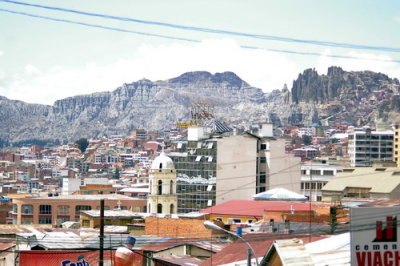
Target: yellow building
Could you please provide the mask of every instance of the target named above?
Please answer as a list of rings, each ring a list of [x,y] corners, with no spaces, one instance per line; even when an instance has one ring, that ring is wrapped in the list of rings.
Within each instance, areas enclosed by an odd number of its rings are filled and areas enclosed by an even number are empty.
[[[400,124],[394,124],[393,127],[394,132],[393,149],[393,158],[397,165],[397,167],[400,167]]]

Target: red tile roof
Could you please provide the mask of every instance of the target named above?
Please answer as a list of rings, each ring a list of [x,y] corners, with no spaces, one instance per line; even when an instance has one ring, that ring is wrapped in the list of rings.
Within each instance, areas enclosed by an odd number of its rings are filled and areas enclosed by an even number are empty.
[[[204,213],[224,215],[249,216],[263,216],[264,210],[277,211],[288,211],[292,210],[302,211],[311,209],[309,203],[298,202],[288,201],[264,201],[242,200],[232,200],[227,202],[219,204],[215,206],[200,210],[200,212]]]

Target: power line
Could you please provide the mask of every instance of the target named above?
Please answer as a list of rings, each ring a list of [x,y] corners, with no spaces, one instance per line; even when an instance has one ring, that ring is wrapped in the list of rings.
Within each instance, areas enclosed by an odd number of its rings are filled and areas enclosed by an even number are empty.
[[[173,28],[182,30],[193,31],[226,35],[266,40],[294,43],[298,43],[322,46],[326,47],[327,46],[331,47],[346,48],[364,50],[370,50],[400,53],[400,48],[395,47],[375,46],[347,43],[313,40],[301,39],[279,36],[269,35],[255,34],[217,29],[183,25],[154,21],[144,20],[133,18],[109,15],[89,12],[72,9],[63,8],[22,2],[9,0],[0,0],[0,1],[8,3],[52,10],[77,14],[81,15],[98,17],[115,20],[158,26]]]
[[[4,12],[9,13],[31,17],[47,20],[72,24],[114,31],[134,34],[152,37],[155,37],[173,40],[190,42],[195,43],[201,43],[200,40],[178,37],[171,36],[167,35],[144,32],[135,31],[116,27],[105,26],[97,24],[93,24],[72,20],[55,18],[51,17],[38,15],[30,13],[23,12],[0,8],[0,12]],[[239,45],[244,49],[263,50],[273,52],[288,54],[292,54],[306,56],[321,56],[321,53],[313,52],[305,52],[293,50],[281,49],[264,48],[252,46]],[[338,55],[326,54],[322,56],[333,58],[339,58],[355,60],[365,60],[372,61],[385,62],[400,63],[400,60],[392,59],[374,58],[370,58],[354,56]]]
[[[130,33],[147,36],[156,37],[175,40],[193,42],[200,42],[200,41],[192,39],[176,37],[166,35],[149,33],[129,30],[115,27],[105,26],[97,24],[91,24],[83,22],[76,21],[58,18],[49,17],[45,16],[37,15],[30,13],[23,12],[10,10],[6,9],[0,9],[1,12],[6,12],[21,15],[49,20],[66,23],[75,24],[91,27],[103,29],[116,31],[121,32]]]

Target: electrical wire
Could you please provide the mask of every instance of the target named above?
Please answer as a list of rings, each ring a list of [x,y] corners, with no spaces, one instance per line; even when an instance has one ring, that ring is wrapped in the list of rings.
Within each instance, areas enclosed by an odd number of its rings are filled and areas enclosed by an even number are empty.
[[[152,37],[157,37],[161,38],[181,41],[185,41],[195,43],[201,43],[200,40],[185,38],[170,36],[166,35],[135,31],[116,27],[106,26],[71,20],[65,19],[56,18],[29,13],[0,8],[0,12],[4,12],[9,13],[26,16],[42,19],[73,24],[95,28],[97,28],[114,31],[134,34]],[[357,60],[377,61],[382,62],[387,62],[400,63],[400,60],[394,59],[375,58],[371,58],[356,56],[337,55],[331,54],[323,54],[315,52],[303,52],[294,50],[262,48],[254,46],[241,45],[240,47],[246,49],[256,49],[287,54],[293,54],[305,56],[323,56],[331,58],[339,58]]]
[[[327,47],[334,47],[355,49],[368,50],[391,52],[398,53],[400,52],[400,48],[396,47],[374,46],[360,44],[344,43],[325,41],[314,40],[298,39],[294,38],[270,35],[253,34],[241,32],[230,31],[226,30],[191,26],[154,21],[144,20],[133,18],[109,15],[89,12],[77,10],[37,4],[33,4],[24,2],[8,0],[0,0],[2,2],[19,5],[34,7],[56,11],[72,13],[81,15],[98,17],[103,18],[127,22],[131,22],[150,25],[166,27],[190,31],[194,31],[224,35],[243,37],[266,40],[279,41],[283,42],[298,43],[315,45]]]

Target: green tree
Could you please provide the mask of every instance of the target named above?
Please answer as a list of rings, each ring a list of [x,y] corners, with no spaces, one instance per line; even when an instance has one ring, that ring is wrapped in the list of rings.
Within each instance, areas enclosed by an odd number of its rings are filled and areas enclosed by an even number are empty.
[[[88,140],[85,138],[81,138],[75,142],[78,146],[78,148],[82,151],[80,152],[84,153],[89,144]]]

